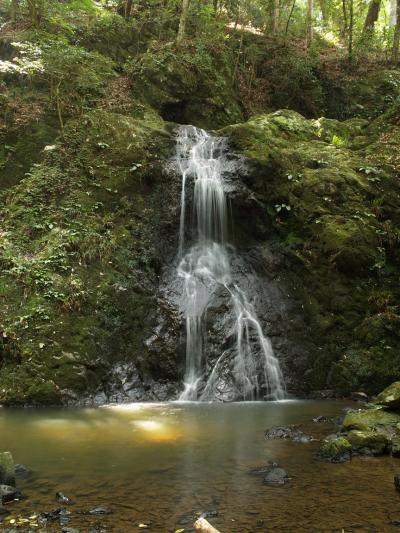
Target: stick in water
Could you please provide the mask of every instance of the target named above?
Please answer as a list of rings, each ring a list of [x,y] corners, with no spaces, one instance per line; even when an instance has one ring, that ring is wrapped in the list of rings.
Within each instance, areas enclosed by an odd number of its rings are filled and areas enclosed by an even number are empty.
[[[198,531],[202,533],[221,533],[211,525],[207,520],[203,518],[199,518],[194,524],[194,527],[195,531]]]

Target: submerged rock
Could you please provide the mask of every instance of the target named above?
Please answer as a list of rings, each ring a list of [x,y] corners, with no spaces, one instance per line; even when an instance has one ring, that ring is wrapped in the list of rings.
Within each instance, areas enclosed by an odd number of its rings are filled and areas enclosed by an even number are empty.
[[[269,463],[263,466],[252,469],[248,471],[248,474],[257,476],[260,475],[264,475],[271,471],[273,468],[277,468],[279,466],[278,463],[274,462],[269,462]]]
[[[265,432],[265,439],[284,439],[291,440],[295,442],[308,443],[316,439],[311,436],[306,434],[299,429],[295,426],[278,426],[271,428]]]
[[[345,437],[336,435],[331,435],[326,438],[317,455],[321,459],[329,462],[336,463],[342,463],[351,460],[351,444]]]
[[[400,381],[398,381],[393,383],[385,389],[375,398],[374,403],[388,408],[395,409],[400,408]]]
[[[99,506],[92,509],[88,512],[91,515],[100,516],[105,515],[109,515],[113,513],[113,512],[110,508],[101,506]]]
[[[263,483],[264,481],[264,484],[275,486],[279,485],[283,485],[289,482],[290,478],[285,470],[279,467],[275,467],[277,468],[272,468],[264,478]]]
[[[15,477],[18,479],[25,479],[31,475],[33,473],[32,472],[29,468],[22,464],[15,464]]]

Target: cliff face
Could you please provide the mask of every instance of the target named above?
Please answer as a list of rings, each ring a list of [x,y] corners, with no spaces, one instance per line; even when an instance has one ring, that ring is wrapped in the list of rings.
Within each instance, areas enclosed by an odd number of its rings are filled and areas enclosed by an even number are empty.
[[[304,382],[307,389],[328,387],[344,391],[359,389],[375,392],[395,378],[400,370],[400,349],[398,299],[399,254],[398,245],[400,219],[398,169],[398,158],[394,149],[399,140],[398,111],[394,108],[384,116],[369,123],[358,118],[342,122],[327,119],[307,120],[293,111],[281,111],[256,117],[246,123],[226,128],[223,132],[230,137],[232,145],[247,157],[250,170],[244,181],[254,196],[254,209],[248,209],[254,235],[271,240],[287,262],[280,271],[301,307],[312,349],[308,353]]]
[[[65,41],[56,53],[72,52],[71,75],[57,104],[44,76],[37,81],[5,74],[2,80],[0,131],[1,226],[0,239],[0,402],[6,404],[44,404],[133,399],[166,399],[176,397],[184,372],[184,324],[168,288],[173,282],[180,195],[180,177],[165,169],[174,149],[174,122],[187,122],[215,130],[228,137],[236,171],[225,177],[234,213],[234,243],[242,259],[232,265],[241,286],[245,287],[282,363],[290,391],[301,394],[327,387],[345,391],[361,388],[374,392],[395,379],[400,370],[398,250],[400,217],[398,172],[399,112],[394,102],[397,83],[390,84],[390,110],[371,120],[370,90],[366,90],[358,107],[346,88],[349,108],[363,116],[341,122],[331,119],[307,119],[293,111],[283,110],[250,118],[232,81],[232,64],[224,54],[196,55],[196,50],[186,50],[181,59],[172,46],[151,49],[133,58],[128,45],[132,37],[127,26],[118,26],[124,33],[109,50],[110,36],[94,26],[78,43]],[[208,312],[211,366],[225,347],[226,295],[217,295]],[[44,49],[47,69],[61,68],[53,49]],[[1,40],[10,60],[15,56],[9,43]],[[37,37],[23,36],[26,42],[37,43]]]

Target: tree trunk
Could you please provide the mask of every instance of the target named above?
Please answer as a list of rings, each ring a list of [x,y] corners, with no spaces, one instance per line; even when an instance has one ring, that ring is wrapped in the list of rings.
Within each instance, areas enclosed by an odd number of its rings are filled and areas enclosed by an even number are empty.
[[[307,48],[311,45],[313,38],[313,20],[314,8],[314,4],[313,0],[307,0],[307,25],[306,42]]]
[[[368,8],[368,12],[364,23],[363,32],[363,38],[371,35],[374,31],[375,27],[375,23],[377,22],[379,15],[381,4],[381,0],[371,0]]]
[[[396,0],[390,0],[390,6],[389,21],[389,25],[391,28],[395,28],[397,21],[397,4]]]
[[[19,0],[12,0],[11,7],[11,17],[13,24],[14,27],[16,27],[18,15],[19,7]]]
[[[348,51],[348,59],[349,63],[352,63],[353,59],[353,44],[354,22],[354,0],[349,0],[349,30]]]
[[[271,26],[272,34],[276,35],[278,31],[279,21],[280,10],[279,9],[279,0],[273,0],[273,6]]]
[[[294,10],[296,2],[296,0],[293,0],[293,2],[291,8],[286,24],[285,31],[285,36],[284,38],[286,42],[286,40],[288,33],[290,23]]]
[[[345,39],[348,33],[348,29],[347,12],[346,0],[342,0],[342,4],[343,22],[343,26],[342,35]]]
[[[396,22],[394,34],[392,52],[392,56],[391,58],[394,63],[398,63],[399,59],[399,54],[400,32],[400,0],[397,0],[396,5]]]
[[[185,36],[186,32],[186,27],[189,10],[190,0],[182,0],[182,8],[179,23],[179,25],[177,37],[177,44],[180,44],[183,40]]]
[[[319,0],[320,9],[321,9],[322,20],[325,26],[328,26],[329,22],[329,12],[326,0]]]
[[[123,0],[118,4],[117,11],[118,13],[126,19],[130,17],[132,8],[133,0]]]

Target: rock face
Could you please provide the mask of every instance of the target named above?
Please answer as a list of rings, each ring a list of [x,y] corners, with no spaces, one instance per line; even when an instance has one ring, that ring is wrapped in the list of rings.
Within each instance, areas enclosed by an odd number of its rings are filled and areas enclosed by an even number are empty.
[[[361,119],[353,119],[342,122],[328,119],[306,120],[296,112],[285,110],[252,118],[247,123],[230,126],[223,130],[236,150],[246,157],[249,170],[241,179],[251,193],[247,205],[242,204],[242,219],[237,220],[237,238],[249,239],[246,232],[250,220],[253,238],[266,241],[272,238],[283,259],[279,274],[280,285],[300,303],[307,340],[298,334],[298,347],[307,347],[305,370],[302,378],[308,389],[334,388],[347,392],[358,390],[375,393],[392,381],[400,372],[400,317],[394,308],[400,296],[395,276],[400,264],[400,258],[392,245],[385,229],[387,224],[400,228],[400,211],[393,200],[399,193],[400,186],[395,177],[397,165],[381,135],[384,130],[389,143],[397,144],[400,132],[397,120],[399,109],[371,123]],[[384,294],[388,299],[382,307],[380,297]],[[381,206],[378,214],[373,206],[377,201]]]
[[[206,126],[215,113],[216,126],[235,122],[219,132],[229,138],[231,164],[225,175],[226,191],[234,211],[232,242],[239,254],[232,254],[232,269],[239,285],[246,291],[280,361],[289,391],[299,395],[322,389],[359,390],[375,393],[400,374],[400,319],[397,308],[400,291],[395,275],[400,259],[395,243],[400,221],[400,211],[394,199],[400,190],[395,174],[397,162],[388,146],[399,142],[398,108],[369,123],[362,118],[340,122],[329,119],[307,120],[296,112],[285,110],[257,116],[242,124],[241,111],[230,86],[221,84],[208,108],[194,89],[205,86],[195,76],[183,81],[172,56],[159,50],[153,57],[161,58],[164,86],[156,87],[157,60],[149,65],[150,56],[141,58],[139,71],[148,71],[147,95],[125,91],[117,101],[103,101],[104,105],[66,123],[63,140],[54,141],[23,180],[7,191],[0,238],[1,285],[6,287],[0,303],[0,402],[8,405],[101,403],[109,401],[166,400],[178,397],[184,370],[184,326],[176,304],[176,288],[172,282],[179,216],[180,178],[164,169],[174,149],[173,127],[163,120],[192,120]],[[228,326],[227,292],[221,289],[208,307],[206,325],[209,332],[209,375],[223,352],[217,377],[218,400],[237,400],[226,362],[234,356],[234,339]],[[182,91],[175,94],[176,83]]]

